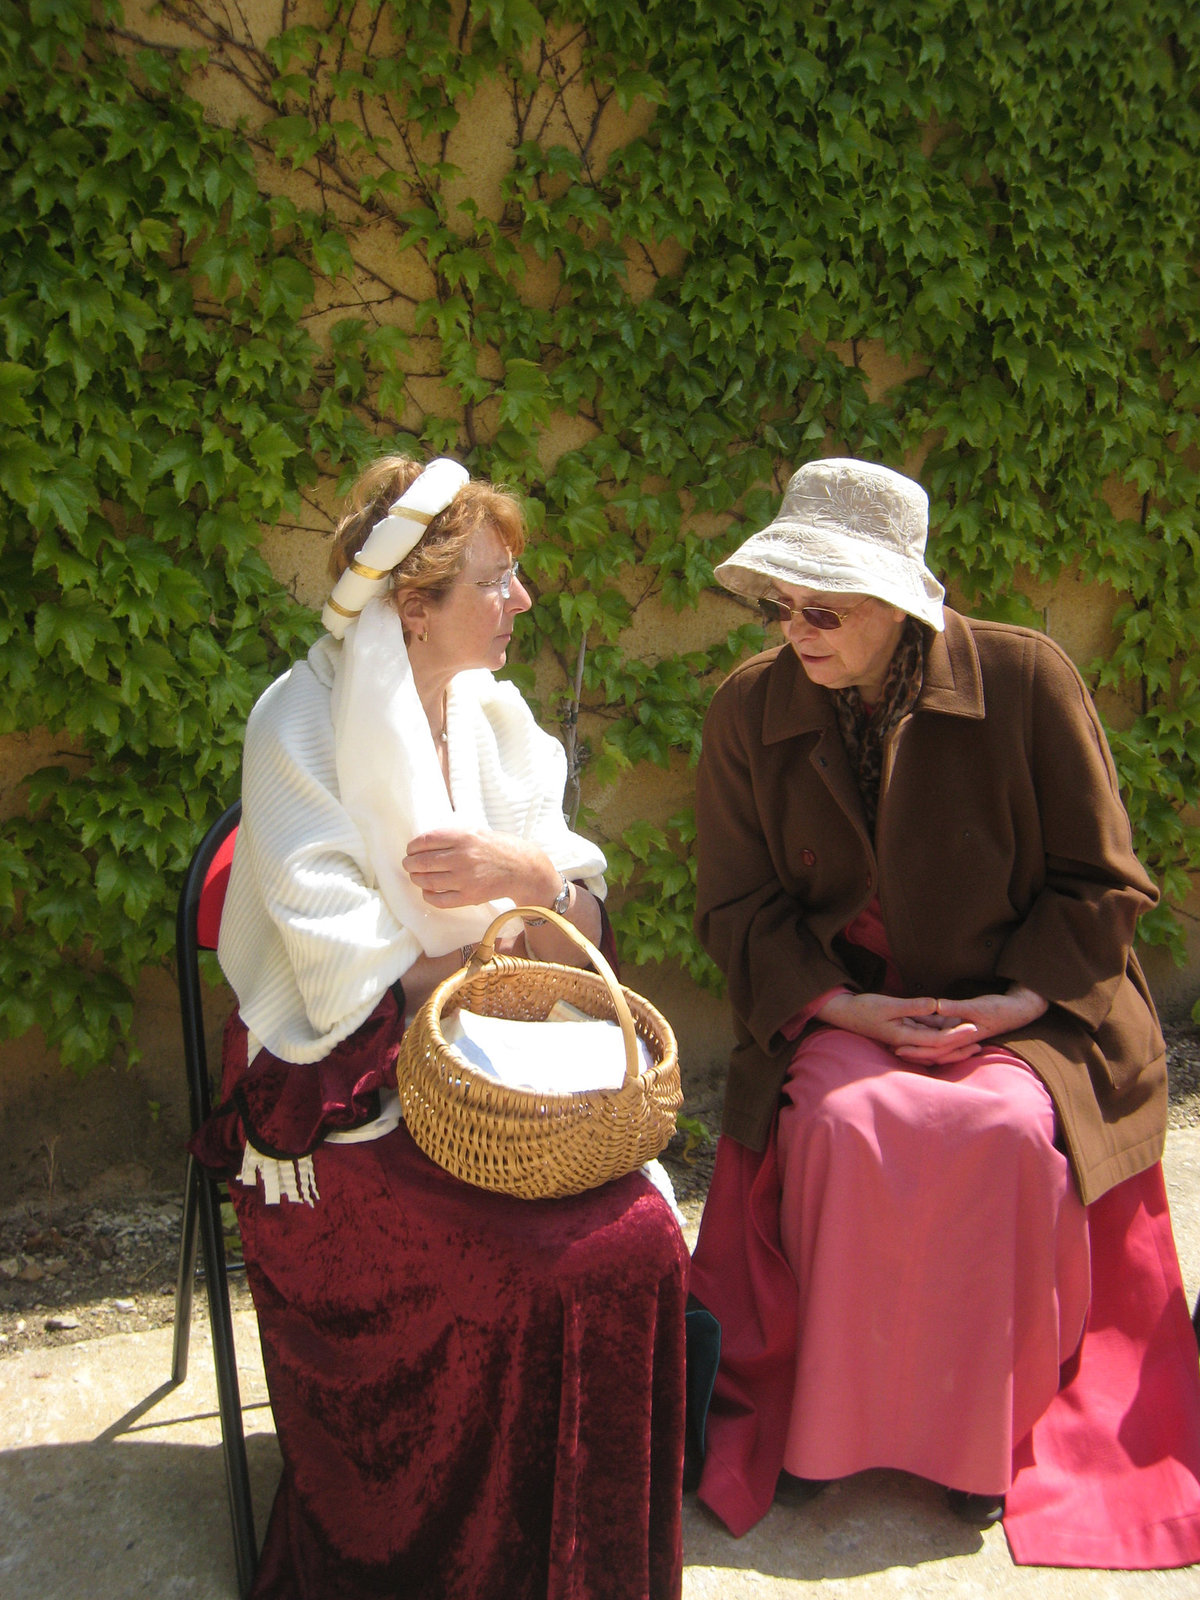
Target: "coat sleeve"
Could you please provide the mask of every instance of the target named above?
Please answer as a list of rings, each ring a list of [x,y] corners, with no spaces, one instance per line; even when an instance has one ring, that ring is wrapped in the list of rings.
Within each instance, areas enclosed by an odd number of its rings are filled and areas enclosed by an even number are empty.
[[[774,863],[754,787],[748,755],[749,741],[762,736],[737,673],[717,691],[706,718],[696,788],[698,866],[696,932],[702,944],[727,978],[733,1014],[761,1049],[771,1055],[784,1046],[784,1025],[819,997],[838,987],[856,987],[843,967],[831,959],[804,924],[802,906],[786,892]]]
[[[1107,1017],[1126,974],[1138,916],[1157,902],[1157,890],[1133,853],[1129,820],[1120,797],[1116,772],[1100,722],[1082,680],[1069,659],[1049,640],[1039,639],[1025,657],[1022,699],[1027,756],[1033,773],[1045,862],[1045,880],[1027,915],[1006,942],[997,967],[999,975],[1033,989],[1093,1030]]]

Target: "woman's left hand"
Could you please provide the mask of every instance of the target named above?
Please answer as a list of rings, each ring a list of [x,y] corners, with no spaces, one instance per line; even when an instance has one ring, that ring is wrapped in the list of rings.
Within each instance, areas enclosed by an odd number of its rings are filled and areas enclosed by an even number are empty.
[[[502,833],[479,833],[441,828],[416,837],[409,843],[402,865],[428,904],[448,909],[469,906],[504,897],[521,904],[541,906],[552,904],[561,887],[562,878],[543,851],[530,842]]]
[[[938,1013],[933,1017],[918,1019],[927,1026],[944,1030],[964,1026],[973,1031],[960,1035],[964,1042],[961,1053],[942,1058],[939,1065],[973,1054],[983,1040],[1017,1030],[1043,1015],[1049,1003],[1032,989],[1016,985],[1005,994],[986,994],[967,1000],[938,1000]],[[930,1052],[919,1047],[900,1046],[894,1050],[898,1056],[928,1063]]]

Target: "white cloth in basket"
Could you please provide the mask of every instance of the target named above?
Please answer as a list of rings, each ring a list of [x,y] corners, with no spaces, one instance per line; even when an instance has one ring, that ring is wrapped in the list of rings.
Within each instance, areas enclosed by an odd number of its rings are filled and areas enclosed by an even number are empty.
[[[468,1065],[506,1087],[544,1093],[562,1093],[621,1088],[625,1074],[625,1046],[618,1023],[601,1019],[538,1022],[499,1018],[458,1010],[443,1019],[442,1030],[448,1044]],[[652,1068],[655,1062],[645,1042],[638,1036],[640,1072]]]

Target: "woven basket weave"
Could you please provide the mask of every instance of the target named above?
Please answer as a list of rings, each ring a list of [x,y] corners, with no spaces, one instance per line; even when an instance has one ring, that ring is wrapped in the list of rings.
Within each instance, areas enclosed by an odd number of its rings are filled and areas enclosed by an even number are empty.
[[[676,1041],[668,1022],[646,1000],[620,985],[604,957],[571,923],[544,908],[520,907],[494,920],[467,965],[435,989],[403,1035],[398,1065],[398,1080],[405,1121],[419,1148],[455,1177],[483,1188],[530,1199],[560,1197],[585,1191],[633,1171],[662,1151],[671,1138],[682,1099]],[[524,1021],[543,1021],[560,999],[595,1017],[619,1022],[626,1054],[625,1081],[620,1088],[549,1095],[505,1086],[476,1071],[446,1043],[441,1020],[455,1010]],[[503,924],[517,915],[550,920],[588,954],[597,971],[495,954],[494,940]],[[636,1036],[645,1040],[654,1065],[641,1072]],[[569,1048],[571,1023],[555,1024]]]

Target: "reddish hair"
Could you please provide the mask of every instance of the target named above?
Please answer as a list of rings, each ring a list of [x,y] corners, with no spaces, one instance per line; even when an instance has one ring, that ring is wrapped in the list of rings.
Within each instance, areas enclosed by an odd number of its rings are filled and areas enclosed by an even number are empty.
[[[521,505],[511,493],[485,480],[468,481],[445,509],[433,518],[417,545],[391,572],[391,586],[422,590],[434,596],[446,593],[464,568],[475,533],[486,524],[495,527],[514,562],[520,556],[527,538]],[[330,569],[335,580],[343,574],[362,547],[372,527],[385,516],[393,503],[409,488],[423,470],[422,463],[400,455],[385,455],[371,464],[355,482],[346,498],[346,509],[337,526],[330,556]]]

